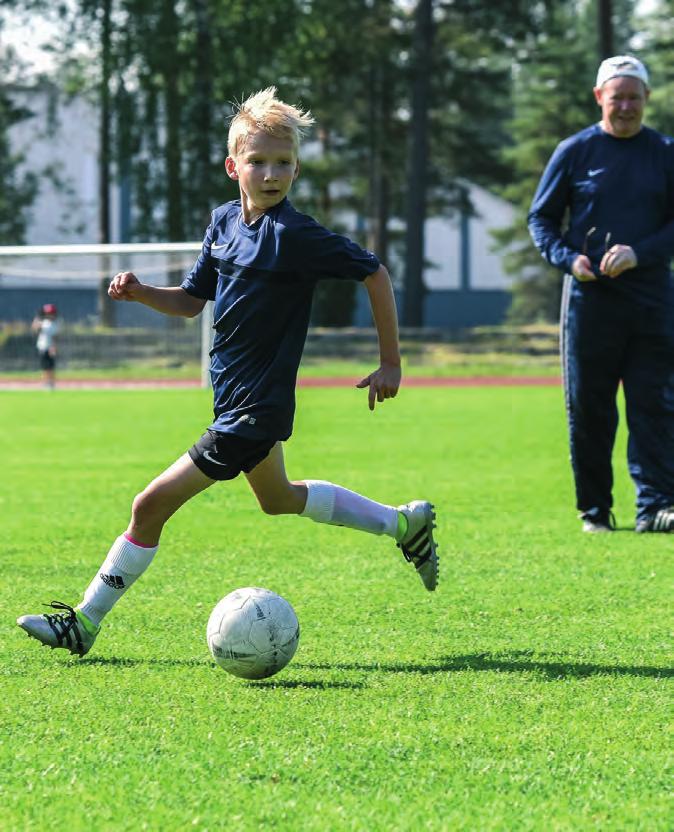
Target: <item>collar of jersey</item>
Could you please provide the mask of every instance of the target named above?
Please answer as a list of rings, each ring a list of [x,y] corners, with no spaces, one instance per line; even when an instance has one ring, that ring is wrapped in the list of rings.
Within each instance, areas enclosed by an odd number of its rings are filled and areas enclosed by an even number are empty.
[[[259,232],[263,224],[265,218],[280,210],[288,198],[284,196],[284,199],[276,205],[266,211],[250,226],[245,223],[243,219],[243,215],[240,210],[238,214],[238,230],[247,236],[252,237],[256,236]]]

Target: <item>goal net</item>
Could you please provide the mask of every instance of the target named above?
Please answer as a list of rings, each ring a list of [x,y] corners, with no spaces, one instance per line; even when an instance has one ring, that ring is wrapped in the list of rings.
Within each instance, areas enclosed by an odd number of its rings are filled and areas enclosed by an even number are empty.
[[[40,368],[37,346],[38,329],[45,304],[56,307],[56,373],[60,377],[116,379],[161,379],[167,377],[207,382],[206,368],[212,333],[212,304],[208,303],[202,315],[192,319],[165,316],[141,304],[112,301],[106,294],[110,280],[118,271],[133,271],[141,281],[160,286],[178,285],[192,266],[201,248],[201,243],[168,243],[164,244],[63,245],[59,246],[0,246],[0,375],[19,377],[39,376]]]

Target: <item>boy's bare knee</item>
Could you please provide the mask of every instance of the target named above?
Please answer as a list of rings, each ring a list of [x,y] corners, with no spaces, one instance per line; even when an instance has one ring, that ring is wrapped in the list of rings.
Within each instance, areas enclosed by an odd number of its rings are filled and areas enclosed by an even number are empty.
[[[137,494],[133,501],[132,508],[132,517],[135,523],[150,522],[155,521],[161,513],[162,507],[159,495],[152,491],[147,489]]]

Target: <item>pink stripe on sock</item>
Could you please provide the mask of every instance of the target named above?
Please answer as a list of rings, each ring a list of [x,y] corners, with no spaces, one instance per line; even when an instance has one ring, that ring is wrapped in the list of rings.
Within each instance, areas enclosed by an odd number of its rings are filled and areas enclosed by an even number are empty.
[[[130,542],[135,545],[141,548],[153,548],[155,546],[142,543],[136,540],[127,533],[125,532],[123,536]]]

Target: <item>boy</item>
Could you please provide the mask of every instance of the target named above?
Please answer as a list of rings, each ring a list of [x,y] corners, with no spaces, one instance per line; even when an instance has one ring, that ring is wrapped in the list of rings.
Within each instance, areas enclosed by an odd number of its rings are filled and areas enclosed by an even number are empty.
[[[432,531],[435,517],[432,504],[418,500],[398,508],[380,504],[332,483],[312,480],[289,481],[285,472],[282,444],[292,433],[296,377],[309,323],[312,294],[317,280],[324,277],[363,280],[368,291],[380,343],[380,367],[356,386],[369,389],[369,408],[397,394],[401,376],[395,303],[388,272],[372,254],[294,210],[286,196],[299,172],[298,154],[300,130],[314,122],[310,114],[276,99],[276,89],[270,86],[242,103],[230,124],[226,173],[239,183],[240,198],[214,210],[199,259],[180,287],[154,287],[140,283],[132,272],[117,273],[108,291],[113,299],[140,302],[166,314],[192,317],[201,312],[207,300],[216,302],[211,371],[214,396],[214,421],[200,440],[134,499],[129,527],[114,543],[76,610],[58,601],[50,604],[61,613],[22,616],[16,621],[29,635],[54,648],[60,647],[82,656],[91,649],[105,615],[154,559],[164,524],[185,502],[215,483],[244,473],[264,513],[296,514],[321,522],[392,536],[406,559],[414,565],[427,591],[435,590],[438,577],[438,559]]]
[[[42,306],[40,311],[33,321],[31,328],[37,335],[36,348],[39,356],[40,366],[43,372],[43,384],[48,389],[54,389],[55,385],[56,349],[55,339],[59,329],[56,306],[51,303],[47,303]]]

